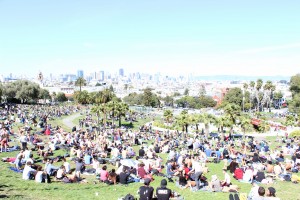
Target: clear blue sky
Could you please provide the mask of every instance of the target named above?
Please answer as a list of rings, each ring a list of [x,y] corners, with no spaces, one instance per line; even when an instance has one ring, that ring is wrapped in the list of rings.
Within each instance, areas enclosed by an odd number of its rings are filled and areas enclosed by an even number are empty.
[[[290,75],[300,72],[300,1],[294,0],[253,0],[249,1],[235,0],[198,0],[192,1],[162,0],[93,0],[0,0],[0,74],[37,74],[40,70],[46,74],[51,73],[56,74],[68,72],[76,73],[77,69],[83,69],[87,72],[103,70],[116,71],[122,66],[126,71],[165,72],[176,74],[196,73],[202,75],[234,74],[253,75]]]

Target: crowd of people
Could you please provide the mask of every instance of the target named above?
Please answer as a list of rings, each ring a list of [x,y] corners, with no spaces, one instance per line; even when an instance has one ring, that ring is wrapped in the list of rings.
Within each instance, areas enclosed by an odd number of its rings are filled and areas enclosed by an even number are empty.
[[[73,106],[62,107],[54,106],[37,106],[15,105],[6,108],[0,111],[0,118],[4,122],[0,123],[1,151],[18,151],[16,157],[1,159],[4,161],[13,163],[16,170],[22,171],[22,179],[27,180],[34,180],[40,183],[49,183],[54,180],[66,183],[88,183],[83,175],[94,175],[97,179],[92,183],[96,184],[100,182],[112,185],[120,183],[126,185],[133,182],[141,182],[145,184],[139,188],[140,199],[148,200],[154,197],[158,199],[168,199],[172,196],[179,196],[166,187],[168,182],[174,182],[181,190],[189,189],[193,192],[199,191],[218,192],[238,192],[238,186],[233,184],[232,177],[243,183],[254,184],[247,198],[251,200],[262,199],[279,199],[273,186],[265,189],[257,184],[271,184],[275,181],[290,181],[296,183],[300,181],[300,177],[296,175],[300,168],[300,155],[299,138],[278,138],[279,147],[271,150],[269,141],[261,140],[256,140],[252,138],[240,139],[229,138],[223,139],[217,138],[211,139],[199,134],[188,134],[176,131],[152,131],[152,126],[142,126],[139,130],[125,129],[118,129],[108,123],[106,129],[97,127],[87,107],[84,113],[79,107]],[[49,122],[49,118],[57,118],[80,111],[84,116],[79,122],[79,126],[73,128],[71,132],[67,132],[60,127],[52,127]],[[224,166],[219,169],[223,174],[221,178],[214,174],[210,177],[206,177],[209,170],[208,163],[219,163],[223,160]],[[156,176],[162,176],[161,187],[157,188],[155,193],[150,184]],[[54,156],[57,149],[64,149],[66,153],[60,156]],[[9,141],[14,137],[16,146],[8,148]],[[15,133],[12,127],[18,123],[23,125]],[[39,156],[39,161],[33,158],[34,150]],[[231,195],[230,199],[240,199],[239,195]],[[139,151],[134,150],[136,145],[140,146]],[[167,155],[167,160],[163,159],[161,155]],[[42,135],[49,135],[45,141]],[[71,166],[76,166],[73,170]]]

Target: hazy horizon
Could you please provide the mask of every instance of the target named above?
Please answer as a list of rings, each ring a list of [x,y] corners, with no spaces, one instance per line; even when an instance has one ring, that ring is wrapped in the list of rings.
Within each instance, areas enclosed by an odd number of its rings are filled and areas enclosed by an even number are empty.
[[[294,1],[260,1],[256,0],[249,2],[237,1],[185,1],[167,0],[162,2],[157,0],[149,1],[130,0],[126,1],[82,1],[66,0],[62,1],[48,0],[0,0],[0,22],[1,26],[0,37],[0,74],[7,75],[11,73],[15,75],[26,74],[32,76],[41,71],[46,74],[76,73],[80,68],[86,72],[105,71],[115,72],[120,68],[124,68],[126,74],[130,72],[161,73],[175,75],[215,76],[220,75],[249,76],[291,76],[300,72],[300,28],[299,24],[300,18],[299,8],[300,2]]]

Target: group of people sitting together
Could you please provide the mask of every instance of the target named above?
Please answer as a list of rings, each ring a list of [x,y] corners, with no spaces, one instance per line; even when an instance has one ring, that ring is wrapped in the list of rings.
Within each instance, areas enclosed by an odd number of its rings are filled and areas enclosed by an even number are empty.
[[[266,191],[255,184],[270,184],[277,180],[299,182],[300,178],[295,174],[300,168],[300,155],[299,138],[287,138],[277,139],[282,145],[275,149],[270,149],[270,143],[266,141],[257,141],[250,138],[246,140],[234,139],[226,140],[206,138],[204,135],[196,134],[194,136],[174,131],[159,132],[124,130],[109,128],[102,130],[95,130],[86,122],[93,118],[86,117],[79,128],[74,128],[71,132],[67,132],[60,128],[53,128],[47,124],[47,119],[44,119],[42,110],[36,109],[35,118],[41,118],[45,127],[51,129],[51,135],[45,144],[36,134],[30,134],[31,130],[25,127],[15,134],[9,126],[13,124],[12,120],[7,124],[2,123],[0,128],[1,142],[1,151],[6,149],[10,136],[17,136],[20,142],[21,150],[15,158],[4,158],[5,161],[14,163],[17,170],[22,170],[24,180],[34,180],[40,183],[55,180],[70,183],[78,182],[85,183],[86,179],[82,178],[82,174],[96,174],[96,183],[101,182],[108,184],[127,184],[133,182],[143,182],[144,186],[140,188],[140,199],[149,199],[160,194],[159,189],[154,196],[154,190],[149,186],[155,175],[164,177],[161,186],[166,187],[166,180],[173,182],[182,189],[190,188],[191,191],[229,192],[238,192],[238,187],[232,183],[231,176],[242,182],[254,185],[249,195],[249,199],[258,199],[266,195],[270,197],[275,196],[274,188],[270,187]],[[214,174],[209,178],[205,177],[209,170],[208,163],[218,163],[223,160],[224,166],[220,168],[223,178]],[[16,114],[18,118],[26,116],[26,119],[32,117],[33,113],[21,114],[24,109],[16,107],[7,112]],[[62,156],[53,157],[57,149],[65,149],[68,153]],[[41,159],[35,160],[32,153],[36,150]],[[167,163],[163,161],[161,154],[168,154]],[[140,145],[139,151],[135,152],[133,145]],[[56,115],[59,109],[55,109],[51,115]],[[110,167],[108,163],[115,165],[116,169]],[[164,190],[161,194],[172,193]],[[54,162],[62,163],[55,167]],[[76,110],[76,108],[70,108],[67,110]],[[39,164],[40,160],[44,167]]]

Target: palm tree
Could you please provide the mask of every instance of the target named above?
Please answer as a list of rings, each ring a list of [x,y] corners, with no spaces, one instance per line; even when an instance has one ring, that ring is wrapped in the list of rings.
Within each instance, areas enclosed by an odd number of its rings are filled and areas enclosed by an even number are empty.
[[[262,79],[258,79],[256,83],[256,94],[257,106],[257,110],[259,111],[261,110],[261,106],[260,103],[262,98],[261,91],[260,93],[262,86],[263,88],[263,81]]]
[[[241,115],[240,108],[238,105],[234,104],[227,104],[224,108],[225,115],[227,115],[232,125],[236,124],[236,122],[239,116]]]
[[[116,104],[116,113],[118,117],[119,122],[119,126],[120,128],[122,124],[121,123],[122,116],[125,116],[128,110],[129,110],[129,107],[126,103],[120,102]]]
[[[190,120],[191,124],[196,126],[196,128],[197,134],[199,129],[200,115],[198,114],[192,114],[194,115],[190,115]]]
[[[96,114],[97,118],[97,124],[99,124],[100,120],[100,116],[102,112],[102,108],[101,105],[96,105],[91,108],[91,112]]]
[[[166,120],[167,123],[170,124],[173,118],[173,112],[171,110],[167,109],[168,110],[165,110],[163,115],[165,120]]]
[[[255,86],[255,82],[253,81],[251,81],[249,85],[250,87],[250,92],[251,90],[250,95],[250,99],[249,97],[251,108],[250,106],[250,110],[253,106],[254,104],[255,92],[255,88],[254,90]]]
[[[187,134],[188,130],[188,127],[190,123],[190,119],[187,111],[185,110],[184,110],[180,113],[181,114],[177,116],[176,121],[177,124],[182,127],[182,131],[184,132],[184,130]]]
[[[208,139],[209,132],[209,128],[210,124],[214,124],[216,123],[216,119],[214,115],[206,113],[204,113],[200,115],[200,122],[204,123],[205,129],[205,134]]]
[[[116,110],[118,102],[114,101],[111,101],[107,103],[106,104],[108,108],[108,110],[110,114],[112,121],[112,125],[114,125],[115,115]]]
[[[75,86],[79,86],[79,91],[81,92],[82,85],[83,86],[87,85],[86,84],[86,80],[84,78],[80,77],[75,81]]]
[[[101,113],[103,113],[103,124],[105,129],[106,126],[107,114],[109,111],[108,106],[105,104],[101,104],[97,105],[94,105],[96,106],[92,107],[91,111],[94,113],[96,113],[98,120],[98,124],[99,122],[99,118]]]
[[[252,124],[251,125],[251,120],[249,115],[244,115],[239,118],[239,123],[243,131],[244,136],[245,138],[245,134],[246,130],[250,128]]]
[[[228,116],[229,115],[222,115],[221,117],[217,118],[216,119],[215,123],[218,127],[222,135],[223,140],[225,138],[224,135],[224,128],[228,127],[232,127],[232,122]]]

